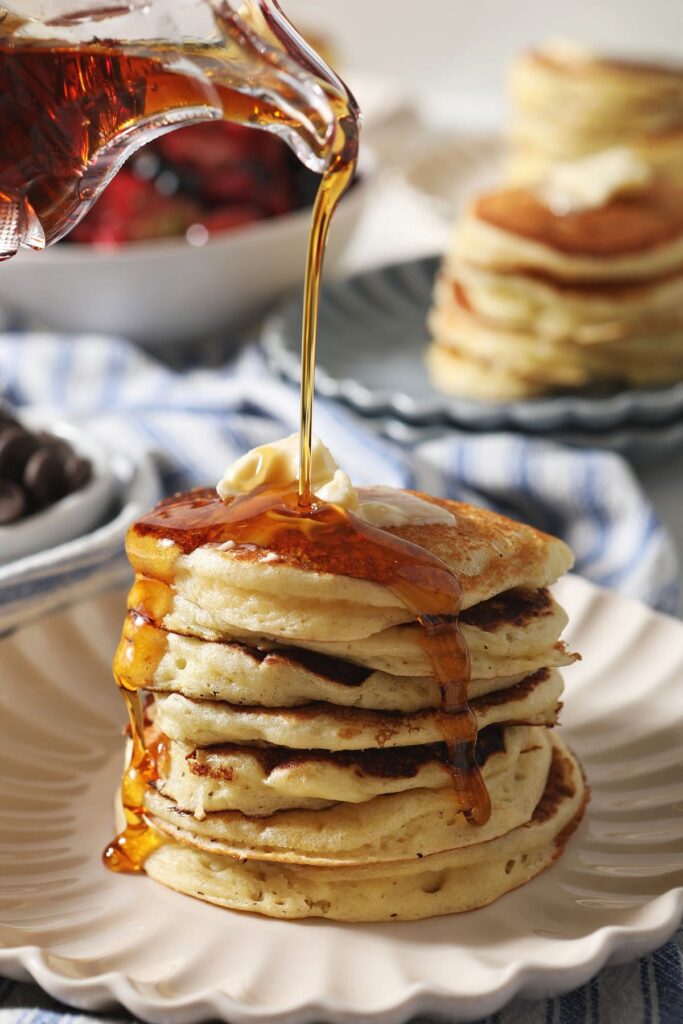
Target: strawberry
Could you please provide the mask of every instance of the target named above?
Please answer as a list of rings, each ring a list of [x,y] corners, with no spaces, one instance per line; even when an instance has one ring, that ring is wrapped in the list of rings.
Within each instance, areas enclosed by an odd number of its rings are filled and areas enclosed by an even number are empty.
[[[225,206],[219,209],[203,215],[201,222],[210,233],[219,233],[238,228],[262,219],[262,212],[259,207],[243,205],[237,206]]]
[[[74,241],[116,246],[127,241],[184,234],[192,224],[202,224],[212,233],[234,229],[263,218],[282,215],[310,201],[310,190],[305,186],[300,166],[282,140],[268,133],[244,126],[220,122],[208,122],[182,128],[162,136],[146,147],[115,178],[86,217],[68,236]]]

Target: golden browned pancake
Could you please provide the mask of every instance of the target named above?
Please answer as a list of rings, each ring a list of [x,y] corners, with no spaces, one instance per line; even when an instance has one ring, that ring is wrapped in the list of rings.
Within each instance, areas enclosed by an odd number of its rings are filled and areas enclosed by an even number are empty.
[[[434,385],[444,391],[501,401],[534,396],[556,390],[581,390],[620,386],[652,387],[683,380],[683,185],[654,181],[596,205],[572,209],[556,208],[542,189],[504,188],[479,197],[459,220],[436,285],[429,323],[432,340],[427,359]]]
[[[483,222],[508,233],[528,239],[562,253],[593,258],[615,257],[633,253],[640,253],[676,240],[683,234],[683,188],[658,182],[634,195],[617,196],[600,207],[575,210],[560,214],[553,211],[533,190],[521,188],[502,189],[480,196],[473,205],[473,216]],[[589,277],[586,284],[595,287],[595,281]],[[624,288],[623,282],[617,281],[617,287]]]
[[[343,921],[376,921],[409,920],[470,910],[485,905],[525,883],[553,863],[561,853],[582,815],[588,794],[577,762],[557,738],[553,738],[550,766],[539,799],[526,822],[482,843],[471,842],[429,855],[418,849],[409,857],[332,865],[312,862],[297,863],[221,851],[222,843],[197,842],[197,833],[183,829],[183,816],[155,819],[167,841],[148,861],[148,875],[179,891],[227,907],[282,918],[319,917]]]
[[[236,548],[207,543],[188,553],[182,553],[172,536],[148,527],[144,519],[130,527],[126,540],[126,552],[138,575],[173,584],[176,594],[185,586],[189,597],[206,604],[213,585],[220,591],[223,607],[233,591],[241,609],[257,595],[267,596],[268,606],[263,615],[270,615],[278,600],[286,613],[289,601],[293,619],[301,620],[300,608],[304,605],[308,616],[314,616],[321,605],[337,606],[334,622],[335,639],[340,639],[345,615],[362,617],[372,631],[391,622],[409,620],[404,606],[388,588],[373,583],[325,572],[324,559],[318,572],[300,569],[303,541],[294,533],[287,556],[272,557],[259,549],[244,547]],[[514,587],[533,589],[553,584],[573,563],[572,553],[561,540],[486,509],[417,492],[411,492],[453,515],[452,523],[435,522],[389,527],[385,532],[422,547],[439,558],[457,575],[461,583],[463,610]],[[160,624],[164,617],[161,590],[156,591],[161,602],[152,616]],[[197,491],[198,499],[210,492]]]
[[[271,745],[220,744],[208,747],[198,747],[169,740],[155,726],[147,730],[147,742],[164,751],[159,764],[158,793],[172,801],[179,812],[191,813],[200,821],[210,812],[228,810],[259,817],[294,808],[315,809],[340,803],[363,803],[378,796],[418,789],[442,789],[450,784],[444,743],[356,750],[293,749]],[[481,768],[489,762],[489,775],[501,774],[506,758],[511,764],[524,743],[530,748],[536,745],[531,729],[490,726],[479,733],[477,744],[477,762]],[[512,736],[519,739],[518,747],[511,740]]]
[[[429,744],[440,741],[442,734],[437,714],[431,710],[406,715],[402,713],[333,706],[325,703],[304,705],[292,708],[272,708],[236,706],[217,701],[193,700],[178,694],[158,694],[155,699],[156,719],[162,732],[173,739],[186,744],[203,747],[226,743],[264,743],[299,750],[320,747],[335,751],[352,751]],[[519,683],[490,695],[471,700],[470,705],[477,718],[480,728],[496,723],[554,724],[563,687],[559,672],[543,669]]]
[[[542,796],[553,756],[553,733],[540,727],[510,727],[504,730],[505,750],[487,759],[482,772],[491,797],[492,809],[489,821],[474,828],[466,821],[457,791],[445,776],[441,787],[406,790],[378,796],[363,802],[339,801],[321,809],[289,809],[259,817],[231,811],[213,811],[202,817],[180,810],[175,802],[150,789],[144,803],[156,826],[164,831],[167,826],[183,829],[199,848],[257,860],[334,867],[385,862],[398,862],[466,846],[479,846],[529,820]]]
[[[406,699],[430,707],[419,694],[432,693],[432,707],[440,700],[428,658],[420,642],[419,628],[411,622],[346,641],[255,634],[174,594],[166,584],[146,579],[137,581],[129,595],[130,610],[115,661],[116,674],[133,686],[210,698],[216,696],[234,702],[282,706],[305,702],[305,697],[328,696],[333,703],[394,708],[394,696],[381,675],[417,678],[394,683],[394,690],[408,691],[405,699],[396,695],[399,710]],[[546,666],[560,667],[573,661],[559,640],[567,618],[547,590],[516,588],[461,613],[461,628],[468,645],[475,696],[495,690],[502,680]],[[316,637],[326,636],[317,623]]]
[[[559,539],[466,504],[428,499],[449,513],[445,518],[393,528],[390,532],[437,555],[458,574],[464,604],[434,624],[450,636],[457,617],[473,673],[467,685],[466,661],[450,684],[468,692],[448,711],[416,617],[388,587],[330,572],[293,546],[284,553],[218,541],[225,506],[197,491],[182,507],[204,502],[217,530],[194,548],[163,527],[165,506],[129,531],[128,550],[137,574],[114,667],[122,687],[145,692],[148,783],[143,799],[145,819],[158,846],[144,863],[150,876],[178,890],[229,907],[285,917],[322,916],[342,920],[406,919],[479,907],[532,877],[556,857],[560,834],[579,816],[585,795],[576,764],[552,736],[564,687],[558,668],[575,660],[560,638],[568,618],[547,587],[572,564],[571,552]],[[480,770],[491,800],[491,816],[471,825],[471,798],[461,781]],[[551,800],[559,770],[566,783],[561,800],[537,823],[538,808]],[[451,745],[445,744],[446,726],[457,729]],[[390,891],[397,899],[390,912],[385,898]]]

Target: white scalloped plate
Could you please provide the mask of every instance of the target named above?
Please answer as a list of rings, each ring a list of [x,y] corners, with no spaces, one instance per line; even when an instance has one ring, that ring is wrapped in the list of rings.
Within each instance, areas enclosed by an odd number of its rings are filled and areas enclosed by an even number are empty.
[[[211,1018],[241,1022],[401,1022],[418,1012],[447,1013],[451,1021],[492,1013],[519,991],[529,996],[559,992],[581,984],[605,964],[643,955],[670,937],[683,913],[683,624],[572,577],[557,588],[572,617],[570,641],[584,652],[584,662],[568,671],[564,734],[583,759],[594,794],[587,816],[562,859],[544,875],[486,909],[461,916],[385,926],[341,926],[326,922],[279,922],[217,909],[167,891],[145,878],[112,876],[100,864],[99,855],[112,830],[112,797],[122,757],[122,711],[108,668],[124,608],[122,594],[111,594],[27,628],[1,642],[0,742],[0,973],[37,980],[51,995],[85,1009],[102,1009],[117,1001],[150,1022],[195,1022]]]

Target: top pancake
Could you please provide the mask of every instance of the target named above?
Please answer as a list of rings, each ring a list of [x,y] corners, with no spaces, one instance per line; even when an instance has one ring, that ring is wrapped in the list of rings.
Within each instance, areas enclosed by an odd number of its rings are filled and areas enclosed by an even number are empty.
[[[341,628],[345,612],[360,606],[368,618],[368,633],[411,619],[400,599],[386,587],[363,580],[324,572],[304,571],[291,561],[254,547],[233,547],[205,544],[185,554],[159,531],[146,532],[143,520],[130,528],[126,542],[128,557],[139,574],[170,582],[176,590],[184,590],[190,600],[202,601],[205,594],[225,592],[226,599],[287,603],[303,612],[323,601],[331,607],[337,628]],[[386,532],[423,548],[440,558],[460,579],[463,609],[518,586],[535,589],[550,585],[573,566],[573,555],[561,540],[487,510],[422,494],[418,495],[424,499],[450,511],[454,517],[454,524],[438,523],[393,527]]]
[[[603,206],[557,214],[532,190],[518,188],[500,190],[483,195],[475,202],[473,213],[476,218],[501,230],[544,245],[565,254],[605,258],[646,252],[679,239],[683,233],[683,189],[659,182],[636,194],[616,197]]]

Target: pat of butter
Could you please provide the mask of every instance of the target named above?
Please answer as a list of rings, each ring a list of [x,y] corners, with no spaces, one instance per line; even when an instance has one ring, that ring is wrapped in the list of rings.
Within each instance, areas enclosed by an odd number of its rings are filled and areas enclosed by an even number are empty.
[[[236,461],[226,472],[217,486],[217,492],[222,499],[247,494],[262,485],[287,487],[299,478],[299,434],[293,434],[287,438],[252,449]],[[321,500],[336,504],[355,512],[359,505],[358,494],[347,474],[340,470],[328,449],[318,438],[314,436],[311,455],[311,489]]]
[[[559,214],[603,206],[615,197],[639,191],[651,182],[652,172],[648,164],[627,147],[615,147],[575,161],[556,163],[541,186],[541,196],[549,207]]]
[[[411,524],[447,522],[452,524],[455,518],[442,507],[400,490],[388,487],[374,487],[357,490],[346,473],[340,469],[327,447],[315,436],[312,447],[311,472],[312,491],[320,500],[343,507],[368,523],[381,528]],[[217,486],[217,492],[222,499],[244,495],[261,486],[288,486],[298,480],[299,462],[299,434],[294,434],[287,438],[255,448],[244,455],[228,468]]]

